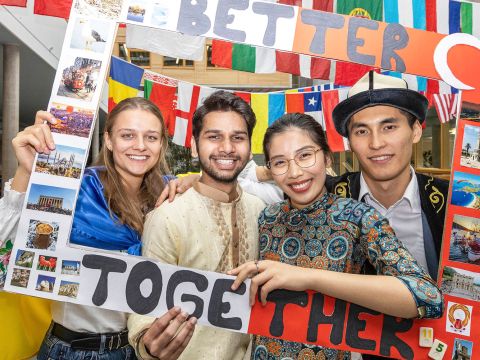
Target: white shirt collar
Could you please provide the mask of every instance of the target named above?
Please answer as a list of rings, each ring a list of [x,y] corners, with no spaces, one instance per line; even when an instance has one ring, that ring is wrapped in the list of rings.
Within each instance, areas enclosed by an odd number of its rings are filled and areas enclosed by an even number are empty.
[[[418,185],[416,175],[414,169],[410,166],[411,175],[411,179],[401,199],[399,200],[393,205],[391,207],[395,206],[404,199],[406,199],[410,205],[412,209],[421,209]],[[365,180],[362,172],[361,171],[360,180],[360,184],[359,199],[360,201],[367,195],[375,202],[382,206],[375,198],[372,194]]]

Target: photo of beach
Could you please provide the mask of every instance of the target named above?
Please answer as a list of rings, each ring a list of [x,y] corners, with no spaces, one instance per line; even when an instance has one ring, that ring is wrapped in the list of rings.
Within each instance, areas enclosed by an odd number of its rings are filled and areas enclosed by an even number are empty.
[[[459,215],[454,215],[454,216],[450,238],[449,260],[470,264],[480,265],[480,219]]]
[[[460,165],[476,169],[480,169],[480,126],[465,125],[463,138],[462,145],[462,150],[461,154]]]
[[[451,203],[453,205],[460,206],[468,208],[476,209],[480,209],[480,178],[474,175],[461,172],[455,172],[453,181]]]

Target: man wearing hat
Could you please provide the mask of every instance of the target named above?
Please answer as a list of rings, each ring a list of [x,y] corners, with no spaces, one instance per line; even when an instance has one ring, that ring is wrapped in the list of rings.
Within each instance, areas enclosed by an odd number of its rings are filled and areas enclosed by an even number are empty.
[[[428,106],[428,100],[418,92],[408,89],[407,83],[402,79],[384,75],[371,71],[361,78],[350,90],[347,99],[339,103],[333,111],[333,119],[338,132],[349,139],[351,149],[356,154],[362,171],[349,173],[327,179],[327,189],[341,196],[354,198],[367,203],[372,206],[388,219],[397,236],[425,269],[436,279],[441,245],[448,188],[447,181],[416,173],[410,164],[412,153],[412,145],[420,140]]]

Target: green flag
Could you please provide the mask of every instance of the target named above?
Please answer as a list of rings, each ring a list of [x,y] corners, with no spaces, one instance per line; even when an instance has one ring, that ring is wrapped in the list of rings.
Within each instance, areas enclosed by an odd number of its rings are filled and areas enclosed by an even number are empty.
[[[348,15],[352,16],[361,17],[373,20],[382,21],[383,19],[383,0],[337,0],[337,13]]]

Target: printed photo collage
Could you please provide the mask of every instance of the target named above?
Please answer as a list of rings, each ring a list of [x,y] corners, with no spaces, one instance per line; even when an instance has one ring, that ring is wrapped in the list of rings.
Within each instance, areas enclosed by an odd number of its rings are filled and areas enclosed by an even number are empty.
[[[180,9],[180,1],[158,0],[124,0],[124,4],[120,16],[119,21],[128,24],[139,25],[166,30],[176,31]]]
[[[49,124],[55,144],[55,150],[37,153],[10,261],[6,284],[16,288],[21,292],[32,295],[43,293],[42,297],[76,299],[79,291],[80,260],[63,257],[62,249],[68,246],[68,240],[74,213],[76,200],[86,162],[103,84],[106,77],[117,25],[115,21],[94,16],[90,7],[88,16],[79,15],[74,7],[70,16],[62,51],[53,86],[48,111],[55,116],[55,124]],[[94,8],[94,2],[83,0],[77,3],[88,5]],[[119,8],[122,2],[118,1]]]
[[[439,281],[445,300],[446,321],[445,328],[453,337],[452,359],[462,359],[471,358],[474,350],[477,354],[480,349],[473,349],[473,339],[480,335],[480,189],[480,117],[476,119],[461,119],[457,122],[455,146],[452,165],[453,180],[450,186],[449,202],[446,215]]]

